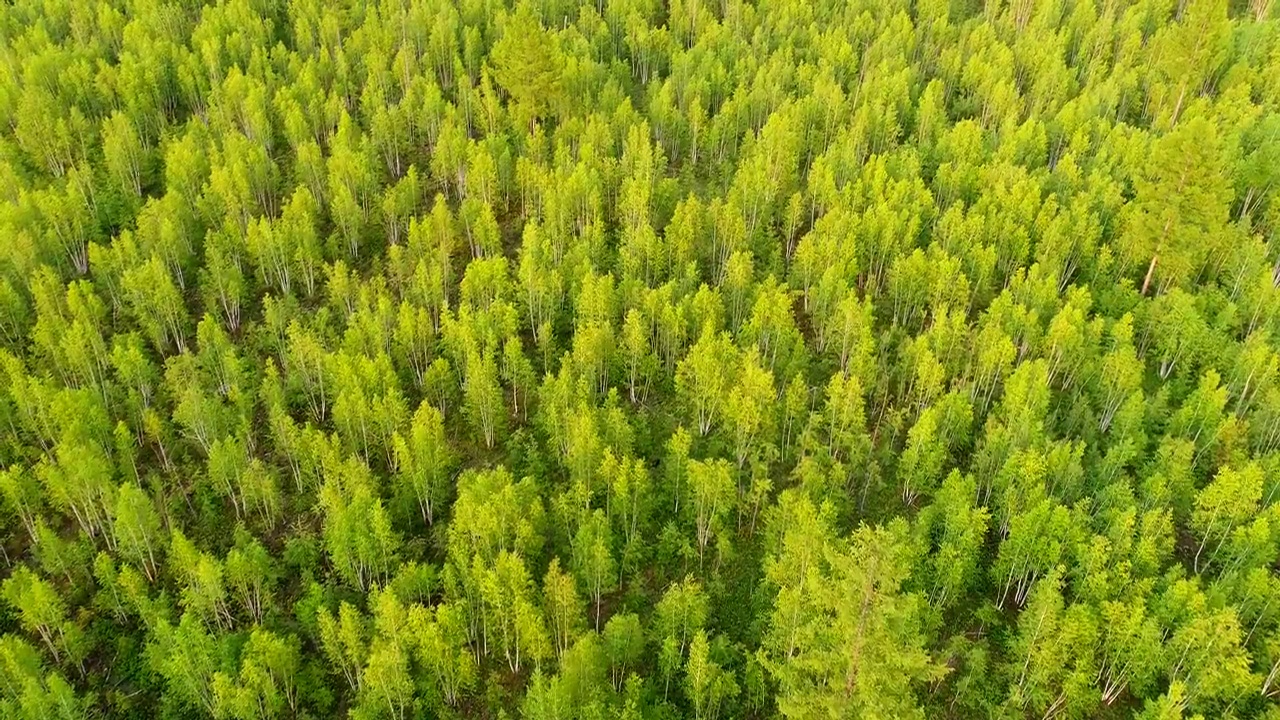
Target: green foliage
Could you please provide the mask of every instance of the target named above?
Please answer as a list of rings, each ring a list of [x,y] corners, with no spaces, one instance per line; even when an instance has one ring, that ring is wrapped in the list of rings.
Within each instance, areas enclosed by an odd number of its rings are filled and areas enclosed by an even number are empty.
[[[1274,718],[1280,715],[1280,105],[1280,5],[1267,0],[1112,3],[555,0],[437,2],[18,0],[0,6],[0,718],[696,718]]]

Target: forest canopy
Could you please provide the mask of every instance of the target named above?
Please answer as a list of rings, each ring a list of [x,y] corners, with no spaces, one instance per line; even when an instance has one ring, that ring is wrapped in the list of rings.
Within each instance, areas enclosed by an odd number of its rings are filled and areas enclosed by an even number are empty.
[[[518,0],[13,0],[0,5],[0,717],[22,720],[109,718],[663,720],[895,718],[1280,718],[1280,4],[1267,0]]]

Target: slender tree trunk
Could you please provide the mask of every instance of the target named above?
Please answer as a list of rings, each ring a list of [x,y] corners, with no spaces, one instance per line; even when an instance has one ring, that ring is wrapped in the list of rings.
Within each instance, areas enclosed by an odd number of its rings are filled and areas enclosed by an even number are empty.
[[[1158,253],[1152,255],[1153,256],[1151,260],[1142,285],[1141,294],[1145,296],[1153,276],[1159,257]]]

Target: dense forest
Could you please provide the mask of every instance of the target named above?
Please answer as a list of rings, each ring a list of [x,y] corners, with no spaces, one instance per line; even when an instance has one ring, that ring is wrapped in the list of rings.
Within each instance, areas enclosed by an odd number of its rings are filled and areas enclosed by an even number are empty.
[[[506,718],[517,719],[1280,718],[1280,3],[1264,0],[373,0],[13,0],[0,10],[0,717],[24,720],[91,718]]]

